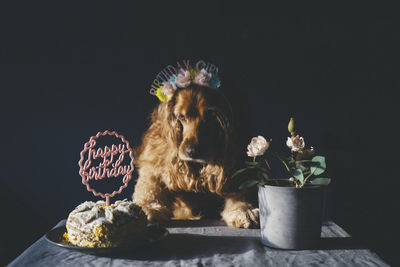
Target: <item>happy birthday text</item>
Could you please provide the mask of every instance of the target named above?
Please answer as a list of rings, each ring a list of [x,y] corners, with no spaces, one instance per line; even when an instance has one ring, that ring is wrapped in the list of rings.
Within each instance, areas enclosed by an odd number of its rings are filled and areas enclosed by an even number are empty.
[[[126,153],[131,152],[126,148],[125,144],[113,145],[111,147],[107,146],[103,148],[94,149],[96,142],[93,140],[89,145],[88,157],[83,166],[82,173],[86,178],[86,180],[100,180],[106,177],[108,178],[117,177],[123,175],[123,181],[125,181],[131,174],[133,170],[132,166],[128,165],[121,165],[124,159]],[[98,166],[92,166],[92,160],[100,159],[99,158],[103,159]],[[118,159],[114,163],[114,159],[119,153]]]

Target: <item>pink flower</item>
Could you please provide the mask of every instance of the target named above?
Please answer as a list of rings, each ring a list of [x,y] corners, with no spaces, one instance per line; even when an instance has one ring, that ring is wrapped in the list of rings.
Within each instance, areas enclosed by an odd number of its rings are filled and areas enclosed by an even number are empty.
[[[209,73],[203,68],[195,77],[194,81],[196,84],[203,85],[203,86],[207,85],[208,81],[211,79],[212,75],[213,74]]]
[[[292,152],[296,152],[303,151],[303,150],[305,146],[304,138],[298,135],[296,136],[288,137],[286,144],[290,148]]]
[[[190,72],[187,70],[185,70],[181,69],[175,81],[176,85],[179,87],[183,88],[189,86],[191,82],[190,77]]]
[[[161,89],[162,93],[166,95],[167,96],[172,96],[177,88],[176,89],[176,85],[173,83],[167,82],[163,82],[163,87]]]

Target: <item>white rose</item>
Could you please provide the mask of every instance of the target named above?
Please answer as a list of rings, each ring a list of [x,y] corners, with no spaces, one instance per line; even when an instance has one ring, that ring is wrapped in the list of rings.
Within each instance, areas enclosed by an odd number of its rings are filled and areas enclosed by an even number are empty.
[[[298,135],[296,136],[288,137],[286,144],[291,150],[293,152],[298,152],[303,150],[305,146],[304,138]]]
[[[197,84],[205,86],[211,78],[212,76],[212,74],[207,72],[205,69],[202,69],[195,77],[194,82]]]
[[[162,93],[168,96],[174,95],[173,94],[175,91],[177,89],[175,84],[168,82],[163,82],[163,87],[161,89]]]
[[[191,82],[190,77],[190,72],[187,70],[181,70],[178,75],[175,81],[177,86],[183,88],[189,86]]]
[[[248,151],[247,150],[247,155],[250,157],[254,157],[263,155],[267,149],[268,149],[270,144],[266,140],[263,136],[259,136],[257,137],[253,137],[250,143],[247,147]]]

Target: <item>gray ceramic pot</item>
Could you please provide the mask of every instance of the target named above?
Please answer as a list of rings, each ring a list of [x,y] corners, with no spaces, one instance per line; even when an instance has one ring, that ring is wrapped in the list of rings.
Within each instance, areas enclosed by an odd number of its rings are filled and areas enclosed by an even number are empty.
[[[278,187],[272,183],[258,188],[258,193],[260,213],[261,237],[261,241],[264,245],[276,248],[285,249],[304,249],[316,247],[320,239],[323,210],[323,199],[324,187],[316,186],[312,186],[300,188],[291,187],[288,182],[280,180]]]

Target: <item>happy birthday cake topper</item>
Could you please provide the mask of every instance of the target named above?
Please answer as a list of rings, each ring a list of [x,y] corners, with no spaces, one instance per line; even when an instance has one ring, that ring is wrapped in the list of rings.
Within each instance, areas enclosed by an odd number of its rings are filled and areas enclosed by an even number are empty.
[[[122,192],[123,189],[127,187],[128,183],[131,179],[134,168],[134,164],[133,149],[129,146],[129,142],[121,135],[114,131],[109,131],[107,130],[103,132],[98,132],[96,136],[92,136],[89,141],[84,144],[84,148],[80,154],[80,159],[78,163],[80,168],[79,173],[82,178],[82,183],[86,186],[87,190],[91,192],[96,196],[100,196],[106,199],[106,205],[110,206],[110,198]],[[89,185],[89,180],[100,180],[106,178],[117,178],[122,176],[122,184],[118,190],[108,193],[96,192],[96,190]],[[104,135],[114,136],[122,141],[122,144],[101,147],[96,148],[97,140],[100,136],[106,136]],[[130,161],[129,165],[122,165],[126,154],[130,157]],[[100,159],[103,160],[96,166],[92,166],[92,162]]]
[[[189,60],[183,60],[182,62],[178,62],[176,67],[169,65],[158,73],[153,81],[150,91],[150,94],[157,96],[161,102],[168,101],[177,88],[183,88],[188,86],[192,83],[216,89],[220,87],[221,83],[218,74],[218,68],[213,64],[201,60],[196,63],[194,67],[190,66]]]

